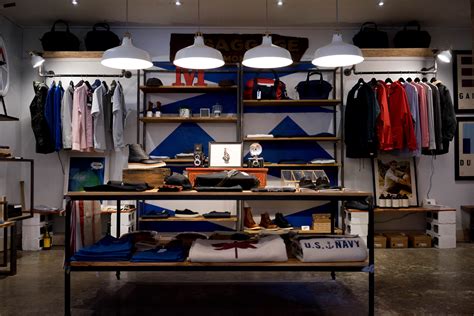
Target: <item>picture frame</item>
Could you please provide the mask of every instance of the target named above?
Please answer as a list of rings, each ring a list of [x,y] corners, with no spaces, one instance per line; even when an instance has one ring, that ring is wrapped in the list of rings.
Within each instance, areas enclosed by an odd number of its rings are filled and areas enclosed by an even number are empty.
[[[457,118],[457,128],[455,136],[455,180],[474,180],[474,116],[462,116]]]
[[[210,117],[210,108],[200,108],[200,117],[202,117],[206,118]]]
[[[87,156],[79,155],[72,155],[68,156],[65,171],[64,192],[70,192],[83,191],[85,186],[91,186],[105,184],[109,179],[108,157],[104,155],[98,155],[94,156],[89,154]]]
[[[209,142],[209,167],[242,167],[243,151],[243,146],[241,142]]]
[[[474,79],[472,79],[474,75],[474,56],[470,50],[453,50],[453,89],[454,87],[453,97],[454,105],[456,113],[474,113]]]
[[[414,157],[402,157],[390,155],[379,155],[378,157],[373,159],[373,183],[376,206],[379,206],[379,198],[381,194],[385,195],[388,193],[393,195],[398,194],[406,194],[409,199],[409,206],[414,207],[419,206],[417,186],[417,177],[415,159]]]

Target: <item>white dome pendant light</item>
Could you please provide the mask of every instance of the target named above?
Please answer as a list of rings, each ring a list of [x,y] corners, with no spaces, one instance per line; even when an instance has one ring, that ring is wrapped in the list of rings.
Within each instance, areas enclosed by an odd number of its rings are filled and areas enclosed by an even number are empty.
[[[149,68],[153,66],[149,53],[144,50],[138,48],[133,45],[131,39],[131,34],[127,31],[124,35],[121,46],[114,47],[105,51],[102,57],[101,64],[107,67],[117,69],[133,70],[144,69]],[[126,26],[128,30],[128,0],[126,0]]]
[[[364,59],[362,52],[357,46],[350,44],[344,42],[340,33],[333,34],[332,42],[325,46],[318,48],[315,53],[312,62],[315,65],[321,67],[330,67],[332,68],[350,66],[356,64],[361,63]],[[339,23],[338,8],[339,10],[338,0],[336,0],[336,22],[337,26]]]
[[[268,69],[273,68],[279,68],[291,65],[293,62],[290,52],[288,50],[276,45],[272,44],[272,38],[268,31],[268,0],[266,0],[266,32],[262,40],[262,44],[246,51],[243,59],[242,64],[247,67],[256,68]]]
[[[202,33],[200,31],[200,1],[198,0],[198,31],[195,36],[193,45],[180,49],[176,54],[173,63],[175,66],[188,69],[194,69],[201,70],[218,68],[225,64],[222,54],[219,50],[213,48],[205,45]]]

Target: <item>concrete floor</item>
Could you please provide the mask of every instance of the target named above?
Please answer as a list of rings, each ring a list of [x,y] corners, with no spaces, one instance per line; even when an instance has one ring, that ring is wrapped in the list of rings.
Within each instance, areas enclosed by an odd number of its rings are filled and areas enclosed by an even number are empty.
[[[367,313],[367,276],[363,273],[338,273],[336,281],[330,280],[329,273],[275,272],[187,272],[123,272],[121,281],[117,281],[113,272],[82,272],[72,274],[72,299],[73,315],[263,315],[363,315]],[[458,248],[444,250],[432,249],[376,250],[376,315],[474,315],[474,244],[458,244]],[[18,262],[18,275],[0,279],[0,316],[17,315],[63,315],[63,272],[62,268],[63,252],[58,249],[53,251],[23,252]]]

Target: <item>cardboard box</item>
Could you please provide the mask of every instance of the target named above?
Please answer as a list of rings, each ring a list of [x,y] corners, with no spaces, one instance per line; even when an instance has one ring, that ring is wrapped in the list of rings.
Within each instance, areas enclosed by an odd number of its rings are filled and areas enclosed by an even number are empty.
[[[409,242],[409,246],[413,248],[431,248],[432,246],[432,240],[431,236],[423,233],[410,233],[408,234]]]
[[[384,234],[387,238],[387,244],[389,248],[408,248],[408,237],[406,234],[402,233],[384,233]]]
[[[384,235],[380,234],[375,234],[374,237],[374,248],[387,248],[387,239]]]
[[[331,215],[329,214],[313,214],[312,216],[313,220],[313,224],[312,229],[316,233],[331,233]]]
[[[164,181],[167,176],[171,175],[171,170],[168,168],[163,168],[159,168],[145,169],[123,169],[122,176],[123,182],[130,183],[142,183],[144,182],[153,187],[156,188],[163,185]]]

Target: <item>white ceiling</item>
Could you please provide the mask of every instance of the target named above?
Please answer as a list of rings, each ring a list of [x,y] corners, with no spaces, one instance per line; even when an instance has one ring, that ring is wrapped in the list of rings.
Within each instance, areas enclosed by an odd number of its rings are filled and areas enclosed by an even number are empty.
[[[409,20],[418,20],[425,26],[458,27],[470,27],[470,0],[386,0],[383,7],[377,6],[378,0],[339,0],[339,14],[342,25],[358,25],[365,21],[374,21],[384,25],[400,25]],[[61,18],[69,21],[71,25],[88,25],[105,20],[111,24],[125,24],[125,0],[79,0],[79,6],[73,6],[70,0],[0,0],[0,13],[21,26],[50,26],[54,20]],[[284,6],[276,6],[276,0],[268,0],[269,10],[269,24],[273,27],[312,27],[333,25],[335,21],[335,0],[284,0]],[[173,0],[129,0],[129,19],[131,25],[148,26],[193,26],[197,24],[197,0],[182,0],[182,6],[176,6]],[[201,25],[221,27],[265,26],[265,0],[201,0]],[[16,7],[3,8],[3,3],[16,2]]]

